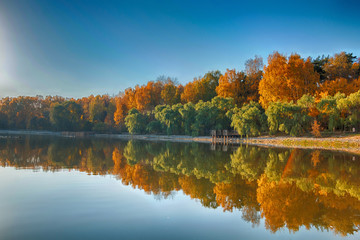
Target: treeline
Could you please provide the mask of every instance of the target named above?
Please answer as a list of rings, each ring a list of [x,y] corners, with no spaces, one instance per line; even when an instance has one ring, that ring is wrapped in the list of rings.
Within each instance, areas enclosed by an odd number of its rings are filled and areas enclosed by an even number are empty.
[[[334,96],[324,95],[317,98],[310,95],[303,95],[300,99],[295,102],[271,102],[265,111],[260,104],[253,102],[244,105],[240,108],[236,108],[226,114],[231,116],[232,121],[231,125],[240,135],[247,136],[257,136],[264,132],[269,132],[270,134],[283,133],[293,136],[297,136],[314,131],[314,124],[318,131],[333,131],[337,130],[344,131],[353,131],[354,129],[359,132],[360,126],[360,91],[347,96],[343,93],[338,93]]]
[[[30,97],[22,96],[14,98],[7,97],[1,100],[0,109],[0,129],[18,129],[41,130],[72,131],[111,131],[116,130],[114,119],[114,113],[116,110],[115,98],[112,98],[107,95],[92,97],[77,99],[67,99],[57,96],[53,97],[49,96],[44,98],[42,96]]]
[[[283,132],[293,135],[299,135],[310,131],[312,123],[316,120],[322,130],[339,130],[360,129],[359,118],[360,61],[351,53],[342,52],[331,57],[303,58],[297,54],[292,54],[288,57],[274,51],[268,58],[268,64],[264,67],[262,57],[246,60],[244,72],[229,68],[223,74],[219,71],[211,71],[195,79],[184,86],[177,83],[176,79],[163,76],[144,85],[128,89],[113,98],[107,95],[86,97],[79,99],[65,99],[61,97],[28,97],[2,98],[0,105],[0,129],[22,129],[72,131],[127,132],[132,133],[207,135],[210,129],[235,129],[242,135],[250,135],[255,136],[268,131],[272,133]]]

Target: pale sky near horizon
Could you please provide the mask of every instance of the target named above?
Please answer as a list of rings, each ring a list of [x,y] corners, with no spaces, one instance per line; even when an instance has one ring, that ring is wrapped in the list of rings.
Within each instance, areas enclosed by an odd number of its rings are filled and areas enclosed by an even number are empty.
[[[101,1],[89,0],[85,1],[9,0],[0,0],[0,97],[26,95],[59,95],[67,97],[81,97],[93,94],[115,94],[127,88],[153,80],[162,75],[176,77],[180,83],[184,84],[209,71],[218,69],[223,72],[228,68],[244,69],[244,61],[257,55],[262,56],[266,62],[267,55],[275,51],[288,55],[294,52],[298,53],[303,57],[325,55],[331,55],[342,51],[351,52],[360,58],[360,20],[358,16],[359,2],[342,0],[318,1],[195,1],[188,0],[178,1]]]

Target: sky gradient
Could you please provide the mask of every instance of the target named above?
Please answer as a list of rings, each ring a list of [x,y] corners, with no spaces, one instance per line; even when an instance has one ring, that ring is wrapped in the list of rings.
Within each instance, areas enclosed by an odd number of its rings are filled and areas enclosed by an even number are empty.
[[[253,1],[249,2],[235,1],[109,1],[0,0],[0,97],[26,95],[58,95],[77,98],[94,94],[116,94],[124,89],[156,79],[159,75],[166,75],[177,78],[179,82],[184,84],[209,71],[218,69],[223,72],[228,68],[242,70],[247,59],[260,55],[266,60],[268,55],[274,51],[285,54],[298,53],[303,57],[333,54],[344,51],[360,56],[360,25],[359,10],[360,4],[356,1]]]

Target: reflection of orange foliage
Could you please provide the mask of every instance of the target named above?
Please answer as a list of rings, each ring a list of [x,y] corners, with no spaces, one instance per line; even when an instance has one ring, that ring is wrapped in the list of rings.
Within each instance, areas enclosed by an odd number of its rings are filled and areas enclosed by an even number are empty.
[[[250,206],[258,208],[256,197],[256,186],[257,188],[256,182],[247,182],[243,180],[242,180],[240,176],[234,178],[231,183],[219,183],[215,185],[214,192],[216,195],[216,200],[219,205],[226,211],[233,211],[233,209],[240,209],[245,206]]]
[[[114,149],[113,153],[114,169],[113,173],[118,176],[125,185],[130,185],[136,188],[141,189],[148,193],[152,193],[157,194],[164,193],[165,195],[170,194],[171,191],[175,190],[179,190],[179,186],[177,181],[177,177],[175,174],[167,173],[160,173],[153,170],[151,166],[138,164],[131,166],[126,163],[126,159],[122,157],[122,155],[118,149]]]
[[[270,182],[264,174],[258,181],[257,198],[261,206],[262,217],[265,217],[266,227],[275,232],[285,226],[290,230],[297,231],[301,226],[305,226],[308,230],[312,224],[313,225],[327,229],[332,229],[336,232],[344,236],[355,232],[360,226],[360,219],[358,215],[360,212],[360,204],[359,200],[346,194],[343,196],[339,196],[331,192],[325,194],[318,188],[311,191],[305,192],[299,189],[295,183],[279,182]]]
[[[124,164],[124,159],[122,154],[121,154],[119,149],[118,148],[114,148],[112,158],[114,162],[113,174],[115,175],[119,173]]]
[[[216,195],[216,200],[217,204],[221,206],[224,211],[232,211],[236,209],[242,209],[242,214],[244,219],[254,224],[255,225],[259,224],[260,219],[260,215],[258,213],[259,209],[259,205],[256,198],[256,191],[257,185],[256,181],[248,182],[244,180],[239,176],[236,176],[231,183],[219,183],[215,185],[214,192]]]
[[[298,149],[293,149],[291,152],[291,153],[288,159],[284,169],[282,173],[282,174],[281,178],[285,178],[288,174],[291,174],[293,166],[292,165],[294,162],[295,157],[298,152]]]
[[[238,175],[229,178],[229,182],[212,182],[204,178],[199,179],[192,175],[188,176],[164,171],[155,171],[151,161],[140,161],[134,165],[130,165],[123,154],[124,148],[120,143],[112,144],[103,144],[99,141],[86,142],[80,141],[66,145],[67,141],[51,144],[42,143],[38,146],[31,145],[30,141],[21,142],[9,140],[6,144],[0,145],[0,165],[34,169],[41,168],[51,171],[65,168],[74,169],[92,174],[113,174],[125,184],[143,190],[147,193],[158,194],[167,197],[171,192],[182,189],[183,193],[194,199],[198,199],[203,206],[214,208],[220,206],[226,211],[232,211],[241,210],[244,219],[255,224],[259,223],[260,215],[265,218],[266,227],[274,232],[285,226],[292,231],[296,231],[302,226],[309,228],[313,226],[319,229],[331,230],[344,236],[353,233],[360,228],[360,201],[355,194],[340,190],[332,185],[341,185],[342,181],[347,182],[351,187],[358,186],[359,179],[355,173],[359,170],[352,160],[348,161],[345,154],[335,153],[327,155],[319,150],[311,151],[292,150],[286,165],[282,170],[283,163],[272,171],[283,172],[283,178],[278,182],[272,181],[265,175],[270,173],[268,168],[257,181],[250,182]],[[326,155],[331,160],[334,156],[337,162],[327,161]],[[306,188],[300,188],[302,183],[306,183]]]
[[[315,150],[314,152],[313,150],[311,157],[311,161],[314,167],[316,167],[319,162],[320,164],[320,155],[321,151],[319,150]]]
[[[360,201],[357,199],[348,195],[340,196],[337,195],[332,192],[328,192],[326,195],[322,194],[316,193],[317,196],[319,201],[325,206],[329,208],[332,208],[343,211],[347,209],[351,209],[355,210],[360,211]]]
[[[201,179],[197,179],[196,177],[192,176],[183,176],[179,177],[179,183],[183,192],[187,195],[194,199],[199,199],[204,206],[216,208],[217,206],[215,199],[215,195],[213,191],[214,185],[214,184],[209,181],[208,180],[203,178]]]
[[[330,192],[325,195],[320,194],[316,194],[318,198],[319,203],[324,205],[324,207],[328,210],[324,212],[323,219],[323,225],[333,228],[335,232],[344,236],[356,232],[360,227],[360,219],[359,215],[360,211],[360,204],[359,200],[346,194],[343,196],[339,196],[331,192]]]
[[[316,215],[315,215],[319,210],[319,205],[313,203],[316,203],[316,197],[310,192],[303,192],[293,183],[283,183],[269,182],[264,174],[258,181],[257,198],[261,206],[261,215],[266,218],[265,221],[267,228],[274,232],[285,226],[290,230],[294,231],[298,231],[300,226],[305,226],[308,230]]]

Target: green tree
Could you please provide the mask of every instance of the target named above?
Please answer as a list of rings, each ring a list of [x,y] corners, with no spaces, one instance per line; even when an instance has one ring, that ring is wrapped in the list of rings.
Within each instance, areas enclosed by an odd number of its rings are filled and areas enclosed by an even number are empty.
[[[133,108],[128,113],[128,114],[125,119],[125,124],[130,134],[140,134],[145,133],[146,127],[146,116],[145,116],[138,111],[137,109]]]
[[[239,109],[240,108],[235,108],[232,115],[232,121],[231,125],[240,135],[253,136],[259,136],[263,132],[267,130],[267,118],[264,110],[259,104],[254,102],[249,102],[251,103],[245,105]]]
[[[222,128],[221,124],[217,124],[217,117],[218,117],[220,113],[219,109],[210,102],[206,102],[200,101],[195,105],[195,109],[196,113],[194,124],[192,126],[192,135],[198,136],[201,135],[208,135],[211,129],[222,129]]]
[[[220,130],[221,129],[229,129],[230,127],[231,122],[231,118],[228,117],[227,112],[228,112],[236,107],[235,106],[234,99],[229,97],[230,98],[225,98],[217,96],[211,100],[211,104],[219,110],[219,113],[217,117],[216,122]]]
[[[156,106],[154,111],[153,112],[156,120],[157,120],[165,126],[166,126],[166,132],[168,135],[173,134],[181,134],[183,133],[182,128],[182,117],[179,111],[180,108],[182,108],[182,104],[177,104],[172,106],[166,105],[162,105]]]
[[[342,118],[340,118],[340,112],[337,106],[337,102],[341,99],[345,98],[345,95],[339,93],[334,96],[326,96],[320,99],[320,100],[317,105],[317,108],[319,112],[319,114],[318,118],[322,126],[325,126],[328,130],[332,131],[343,126],[344,122]]]
[[[290,103],[274,102],[270,104],[270,105],[265,112],[267,116],[269,127],[270,133],[273,134],[279,131],[288,134],[292,136],[297,136],[303,133],[309,131],[311,123],[311,118],[308,114],[308,110],[291,102]]]
[[[149,122],[147,126],[146,127],[146,132],[152,134],[160,134],[164,132],[164,130],[165,126],[159,121],[158,120],[154,120],[150,122]]]
[[[339,110],[345,113],[345,124],[350,128],[356,128],[359,132],[360,126],[360,89],[358,92],[350,94],[349,96],[345,98],[341,98],[337,99],[337,106]]]
[[[321,57],[319,56],[315,59],[312,60],[312,64],[314,65],[314,70],[319,74],[320,78],[320,83],[323,83],[326,79],[326,73],[324,69],[324,65],[328,62],[330,57],[322,55]]]
[[[182,108],[179,109],[179,113],[181,114],[183,121],[183,129],[186,135],[192,135],[192,125],[195,121],[196,112],[194,104],[190,102],[183,105]]]

